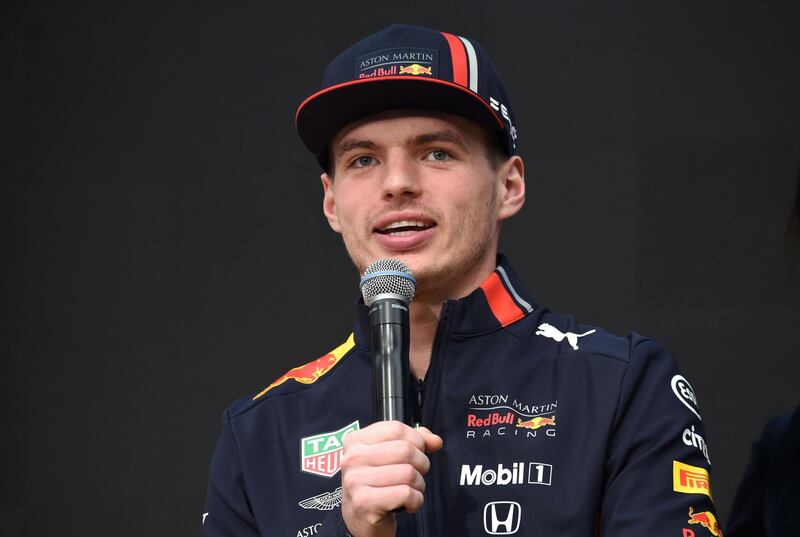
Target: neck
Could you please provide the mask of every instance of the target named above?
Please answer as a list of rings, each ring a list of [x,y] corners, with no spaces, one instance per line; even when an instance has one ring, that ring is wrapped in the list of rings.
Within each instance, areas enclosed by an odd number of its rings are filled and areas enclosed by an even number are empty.
[[[437,329],[443,301],[435,302],[422,302],[415,299],[410,305],[409,313],[410,323],[410,340],[409,363],[412,374],[418,379],[424,379],[429,365],[433,343]]]
[[[429,366],[435,337],[444,301],[450,298],[457,299],[467,296],[479,286],[495,268],[494,257],[491,262],[467,284],[444,295],[440,293],[428,293],[424,291],[425,285],[418,286],[418,292],[411,304],[409,309],[410,331],[410,340],[409,363],[412,374],[418,379],[424,379]]]

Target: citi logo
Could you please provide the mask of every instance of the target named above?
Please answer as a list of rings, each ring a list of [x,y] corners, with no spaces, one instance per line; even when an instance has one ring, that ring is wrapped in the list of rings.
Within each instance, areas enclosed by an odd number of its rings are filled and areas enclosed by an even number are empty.
[[[684,429],[682,436],[683,443],[688,446],[692,446],[698,448],[703,454],[709,464],[711,464],[707,445],[703,437],[695,432],[695,427],[693,424],[690,428]]]
[[[552,465],[530,461],[527,465],[523,462],[514,462],[509,468],[500,463],[495,469],[491,468],[484,469],[483,465],[462,465],[459,486],[478,486],[535,484],[550,485],[552,476]]]
[[[510,535],[516,533],[519,529],[521,518],[521,507],[519,503],[511,501],[496,501],[485,504],[483,516],[484,520],[484,528],[487,533],[491,535]]]

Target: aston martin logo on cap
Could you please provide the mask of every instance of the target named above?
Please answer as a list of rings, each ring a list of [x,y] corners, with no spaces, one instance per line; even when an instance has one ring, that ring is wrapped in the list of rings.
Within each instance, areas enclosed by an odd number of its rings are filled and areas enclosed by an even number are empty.
[[[354,79],[360,79],[385,76],[412,75],[418,75],[422,74],[435,76],[438,66],[438,51],[434,49],[418,48],[411,48],[405,47],[380,50],[356,58],[355,65]]]

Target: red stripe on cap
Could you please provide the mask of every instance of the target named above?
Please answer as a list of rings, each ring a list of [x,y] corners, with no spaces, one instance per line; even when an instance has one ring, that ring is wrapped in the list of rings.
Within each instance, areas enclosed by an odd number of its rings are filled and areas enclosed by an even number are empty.
[[[454,82],[463,86],[469,87],[468,79],[467,60],[466,52],[463,44],[458,37],[452,34],[444,32],[439,32],[444,36],[448,43],[450,49],[453,69]]]
[[[480,286],[486,297],[489,306],[493,314],[502,326],[504,327],[523,317],[525,314],[517,305],[502,283],[500,278],[496,272],[493,272]]]

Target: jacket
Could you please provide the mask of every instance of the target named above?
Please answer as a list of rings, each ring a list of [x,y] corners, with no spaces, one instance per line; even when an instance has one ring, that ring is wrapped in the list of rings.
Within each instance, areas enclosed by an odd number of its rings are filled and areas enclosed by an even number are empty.
[[[766,425],[762,434],[753,444],[749,461],[737,490],[727,525],[729,537],[796,537],[800,535],[800,512],[797,508],[800,503],[800,490],[797,485],[800,480],[800,405],[792,415],[782,415],[771,418]]]
[[[469,296],[443,304],[426,379],[418,388],[420,422],[444,439],[443,449],[431,455],[423,508],[415,514],[398,513],[398,536],[505,535],[722,537],[710,490],[710,458],[695,393],[669,353],[658,342],[634,333],[622,338],[595,327],[579,324],[573,317],[548,311],[528,296],[507,261],[501,255],[496,270]],[[366,307],[360,304],[354,331],[342,345],[308,364],[290,370],[259,393],[239,401],[225,411],[223,428],[211,465],[204,528],[208,537],[347,535],[340,513],[342,437],[372,422],[371,373]]]

